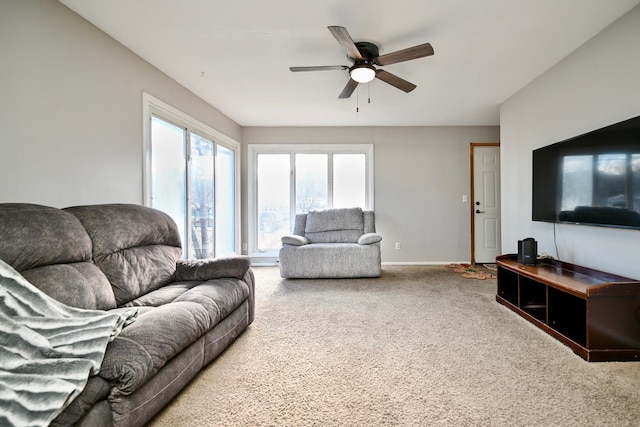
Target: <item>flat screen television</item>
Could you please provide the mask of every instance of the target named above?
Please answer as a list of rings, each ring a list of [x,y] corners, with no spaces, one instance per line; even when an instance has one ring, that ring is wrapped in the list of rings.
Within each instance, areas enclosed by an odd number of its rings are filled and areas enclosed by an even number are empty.
[[[547,146],[533,150],[532,220],[539,221],[580,224],[623,228],[640,229],[640,116]]]

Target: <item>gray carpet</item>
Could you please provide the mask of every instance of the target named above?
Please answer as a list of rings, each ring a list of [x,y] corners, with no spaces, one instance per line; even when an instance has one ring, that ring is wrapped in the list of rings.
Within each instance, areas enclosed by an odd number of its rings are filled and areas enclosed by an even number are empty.
[[[496,281],[465,279],[442,266],[386,266],[381,279],[335,280],[282,280],[276,267],[254,267],[257,285],[256,320],[231,347],[201,373],[150,425],[207,426],[423,426],[427,425],[486,426],[640,426],[640,362],[616,363],[587,363],[562,344],[495,302]]]

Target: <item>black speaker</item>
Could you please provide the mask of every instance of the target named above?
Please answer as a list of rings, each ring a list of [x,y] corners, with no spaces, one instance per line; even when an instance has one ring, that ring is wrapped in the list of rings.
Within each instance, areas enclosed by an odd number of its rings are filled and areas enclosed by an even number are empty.
[[[535,265],[537,262],[537,241],[532,238],[526,238],[518,241],[518,262],[527,265]]]

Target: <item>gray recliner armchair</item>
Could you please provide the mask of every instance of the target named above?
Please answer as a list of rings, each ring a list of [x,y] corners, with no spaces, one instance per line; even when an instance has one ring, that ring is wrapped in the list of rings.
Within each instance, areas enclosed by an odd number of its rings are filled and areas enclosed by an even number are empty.
[[[374,211],[364,211],[360,208],[342,208],[311,211],[307,214],[297,214],[295,220],[293,234],[281,237],[282,245],[279,253],[280,275],[284,278],[340,278],[381,277],[381,254],[380,243],[382,236],[376,233]]]

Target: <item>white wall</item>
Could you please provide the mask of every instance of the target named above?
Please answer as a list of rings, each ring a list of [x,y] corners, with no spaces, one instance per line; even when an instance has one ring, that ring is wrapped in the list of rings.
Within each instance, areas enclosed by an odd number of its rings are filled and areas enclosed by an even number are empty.
[[[276,127],[244,128],[242,133],[243,153],[247,153],[246,144],[276,143],[332,143],[361,143],[374,144],[375,168],[375,206],[377,231],[383,235],[382,248],[382,263],[431,263],[465,261],[470,260],[469,204],[462,202],[462,194],[469,194],[469,151],[471,142],[499,142],[499,128],[495,126],[479,127],[338,127],[334,128]],[[242,218],[247,218],[246,156],[243,160],[243,204],[245,211]],[[401,243],[401,250],[395,250],[395,242]],[[242,232],[246,237],[246,220]]]
[[[55,0],[2,0],[0,7],[0,202],[28,202],[61,207],[80,204],[118,202],[142,203],[142,92],[147,92],[239,141],[241,132],[238,125],[79,16]]]
[[[532,150],[617,122],[640,115],[640,5],[632,10],[505,102],[501,109],[502,217],[502,252],[516,252],[517,240],[531,236],[538,240],[539,252],[545,251],[555,256],[553,224],[531,222],[531,174]],[[634,278],[640,280],[640,232],[628,230],[561,224],[556,226],[558,257],[562,260]]]

